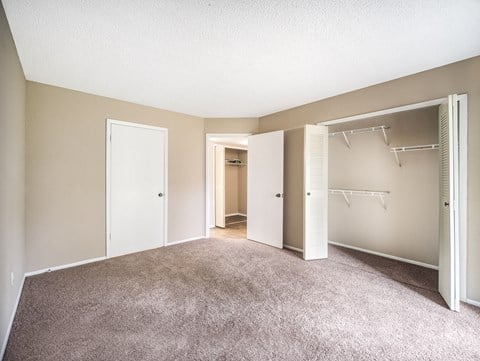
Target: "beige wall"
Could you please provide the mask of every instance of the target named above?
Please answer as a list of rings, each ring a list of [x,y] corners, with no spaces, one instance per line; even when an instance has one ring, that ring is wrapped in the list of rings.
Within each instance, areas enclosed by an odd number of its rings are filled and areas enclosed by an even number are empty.
[[[225,165],[225,215],[238,213],[238,190],[239,166]],[[238,159],[238,151],[233,149],[225,148],[225,159]]]
[[[246,166],[239,166],[238,169],[238,213],[247,214],[247,185],[248,165]],[[243,162],[241,163],[247,164],[248,160],[248,153],[245,149],[239,152],[239,159]]]
[[[308,123],[313,124],[317,122],[389,108],[444,97],[449,94],[456,93],[468,93],[468,125],[469,129],[468,142],[468,230],[467,234],[468,240],[467,278],[468,298],[480,301],[480,224],[477,220],[480,216],[480,165],[478,158],[480,151],[480,56],[459,62],[362,89],[270,115],[260,118],[259,125],[260,132],[282,129],[286,129]]]
[[[246,214],[247,210],[246,208],[247,200],[247,167],[245,166],[225,165],[225,214],[234,214],[239,213]],[[239,159],[246,163],[247,159],[247,152],[244,150],[225,148],[225,159]]]
[[[25,238],[24,234],[25,192],[25,80],[12,37],[8,25],[2,5],[0,3],[0,359],[2,356],[3,344],[20,289],[22,279],[25,272]],[[15,274],[13,287],[10,281],[11,273]]]
[[[253,134],[258,132],[259,120],[258,118],[205,118],[205,133],[244,133],[246,134],[251,133]]]
[[[168,128],[168,238],[170,242],[204,235],[205,191],[205,166],[204,155],[205,143],[203,119],[186,115],[27,81],[27,211],[26,215],[27,247],[27,270],[31,271],[105,255],[105,119],[110,118],[164,127]]]
[[[303,198],[304,190],[304,127],[293,129],[286,131],[284,137],[284,211],[283,234],[284,244],[299,249],[303,249],[303,242],[304,236],[303,232],[304,216]]]
[[[341,195],[329,195],[329,240],[357,247],[438,266],[438,211],[439,159],[438,150],[399,153],[402,167],[398,166],[390,147],[398,146],[438,144],[438,106],[335,125],[329,127],[329,132],[383,125],[391,127],[387,132],[390,139],[390,146],[386,145],[381,132],[350,135],[351,149],[346,146],[343,136],[329,137],[329,188],[378,190],[391,192],[386,198],[386,211],[378,198],[359,196],[350,197],[351,204],[349,208]]]

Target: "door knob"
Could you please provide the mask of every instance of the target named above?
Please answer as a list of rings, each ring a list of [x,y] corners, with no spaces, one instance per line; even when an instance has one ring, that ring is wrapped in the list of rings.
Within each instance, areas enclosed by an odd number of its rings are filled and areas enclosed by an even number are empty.
[[[163,193],[159,193],[158,195],[159,197],[163,197],[164,194]]]
[[[449,202],[444,202],[444,206],[447,207],[449,207]]]
[[[312,194],[309,192],[307,192],[307,196],[310,196]]]
[[[280,198],[281,197],[281,193],[277,193],[276,195],[275,193],[275,197]]]

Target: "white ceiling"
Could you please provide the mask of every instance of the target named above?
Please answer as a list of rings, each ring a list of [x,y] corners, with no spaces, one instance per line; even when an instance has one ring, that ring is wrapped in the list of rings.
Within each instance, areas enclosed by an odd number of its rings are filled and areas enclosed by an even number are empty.
[[[260,116],[446,64],[480,54],[480,0],[293,0],[289,1],[259,0],[246,1],[222,0],[163,0],[81,0],[2,0],[27,79],[96,94],[204,117],[239,117]]]

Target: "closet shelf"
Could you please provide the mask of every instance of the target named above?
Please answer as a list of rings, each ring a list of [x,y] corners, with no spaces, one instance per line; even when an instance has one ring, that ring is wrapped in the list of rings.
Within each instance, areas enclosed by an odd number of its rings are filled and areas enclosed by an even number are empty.
[[[329,189],[330,194],[338,195],[342,195],[349,208],[351,204],[349,196],[369,196],[378,197],[381,202],[384,209],[386,209],[385,198],[390,192],[388,191],[380,191],[364,190],[342,189]]]
[[[386,132],[387,129],[390,129],[390,127],[385,125],[379,125],[381,126],[376,126],[372,127],[355,129],[343,131],[329,133],[329,137],[342,136],[344,136],[343,137],[348,148],[352,148],[349,140],[348,135],[351,135],[365,133],[378,132],[382,132],[384,139],[386,145],[389,145],[389,141]]]
[[[439,144],[429,144],[427,145],[420,145],[410,146],[392,147],[390,151],[394,153],[398,166],[401,167],[401,163],[399,158],[398,153],[403,152],[419,151],[428,150],[438,150],[439,148]]]
[[[247,164],[238,159],[226,159],[225,162],[226,165],[241,166],[246,166]]]

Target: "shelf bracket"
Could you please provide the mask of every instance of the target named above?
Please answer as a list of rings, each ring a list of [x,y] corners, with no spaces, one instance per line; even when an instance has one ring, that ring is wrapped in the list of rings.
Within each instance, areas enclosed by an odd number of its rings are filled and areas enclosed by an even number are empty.
[[[348,197],[345,192],[342,192],[342,194],[346,203],[348,206],[349,208],[351,204],[351,203]]]
[[[389,143],[389,141],[388,137],[386,133],[386,127],[383,127],[382,125],[382,131],[385,143],[388,147]]]
[[[384,195],[380,194],[378,196],[381,202],[383,207],[386,211],[387,208],[386,207],[385,199]]]
[[[394,149],[393,152],[395,156],[398,166],[401,167],[401,163],[399,158],[398,153],[396,149]]]
[[[346,132],[342,132],[344,139],[348,148],[350,149],[351,147],[349,140],[346,134]]]

